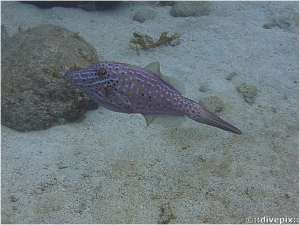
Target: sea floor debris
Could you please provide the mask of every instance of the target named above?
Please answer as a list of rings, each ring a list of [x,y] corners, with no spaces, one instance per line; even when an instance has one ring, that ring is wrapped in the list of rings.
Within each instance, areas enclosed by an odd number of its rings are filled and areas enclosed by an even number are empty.
[[[138,48],[137,45],[140,45],[142,50],[147,50],[151,48],[157,47],[161,45],[168,44],[174,46],[179,44],[180,38],[180,33],[179,35],[176,31],[173,35],[167,37],[168,31],[164,31],[166,32],[162,32],[162,33],[157,41],[153,41],[153,39],[151,36],[137,32],[134,32],[133,35],[134,38],[131,39],[129,45],[130,48],[134,50],[139,54]],[[176,40],[175,44],[171,42],[175,41]]]

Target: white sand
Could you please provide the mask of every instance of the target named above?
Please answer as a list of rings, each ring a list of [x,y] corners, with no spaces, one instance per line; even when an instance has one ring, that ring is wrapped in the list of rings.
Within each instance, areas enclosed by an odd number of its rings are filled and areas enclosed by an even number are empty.
[[[2,2],[1,18],[10,35],[16,33],[19,26],[24,29],[47,23],[59,25],[78,33],[93,45],[103,59],[143,66],[153,61],[160,60],[162,73],[176,77],[183,81],[187,90],[185,96],[198,101],[200,97],[218,95],[227,107],[221,117],[244,131],[241,136],[189,120],[178,129],[166,129],[158,125],[147,127],[142,116],[117,113],[102,109],[88,112],[83,122],[57,126],[44,131],[21,133],[2,126],[2,181],[2,223],[156,223],[161,219],[162,206],[173,213],[170,223],[246,223],[248,218],[297,218],[299,193],[298,178],[298,27],[265,29],[261,26],[275,18],[289,15],[292,9],[298,9],[298,2],[282,2],[214,2],[215,9],[209,16],[199,17],[176,18],[169,15],[170,6],[161,7],[154,3],[121,3],[116,10],[91,12],[70,8],[54,8],[45,10],[16,2]],[[156,37],[167,30],[171,33],[179,32],[183,41],[176,47],[164,46],[148,51],[140,51],[140,57],[127,46],[134,30]],[[259,90],[255,104],[249,106],[235,88],[244,82],[255,85]],[[142,8],[151,8],[158,14],[154,19],[141,24],[132,20],[134,14]],[[225,78],[234,70],[238,75],[229,82]],[[210,91],[201,94],[198,89],[204,83]],[[171,208],[164,207],[167,202]]]

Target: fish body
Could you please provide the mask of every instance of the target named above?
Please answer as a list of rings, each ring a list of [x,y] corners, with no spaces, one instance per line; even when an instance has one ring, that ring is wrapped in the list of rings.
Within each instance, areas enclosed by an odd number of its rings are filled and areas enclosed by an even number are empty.
[[[182,96],[180,92],[167,81],[171,80],[160,73],[158,62],[151,63],[145,68],[135,66],[122,63],[104,61],[96,64],[88,68],[75,71],[67,71],[63,77],[66,81],[72,84],[88,95],[90,98],[100,105],[112,111],[126,113],[142,113],[146,119],[148,125],[155,120],[156,116],[186,116],[198,122],[217,127],[237,134],[243,133],[237,128],[215,115],[203,106],[194,101]]]

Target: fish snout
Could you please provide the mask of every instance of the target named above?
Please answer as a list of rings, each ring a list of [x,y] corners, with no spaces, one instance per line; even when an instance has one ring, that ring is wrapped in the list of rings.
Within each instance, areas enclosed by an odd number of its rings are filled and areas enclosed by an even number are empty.
[[[72,84],[74,84],[74,81],[77,76],[75,71],[69,70],[67,71],[66,71],[62,77],[63,79]]]

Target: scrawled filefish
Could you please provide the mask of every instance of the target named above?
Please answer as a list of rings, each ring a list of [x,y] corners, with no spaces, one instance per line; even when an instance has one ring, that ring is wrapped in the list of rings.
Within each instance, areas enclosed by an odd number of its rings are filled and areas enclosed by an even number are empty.
[[[145,68],[141,68],[136,66],[121,63],[104,61],[85,69],[74,71],[67,71],[63,77],[66,81],[72,84],[88,95],[89,97],[100,105],[112,111],[126,113],[139,113],[143,114],[148,125],[157,120],[167,116],[172,116],[178,118],[181,116],[186,116],[198,122],[220,128],[224,130],[232,132],[236,134],[243,134],[240,130],[215,115],[203,106],[194,101],[184,97],[179,91],[179,85],[170,78],[162,75],[160,71],[160,66],[158,62],[154,62],[150,64]]]

